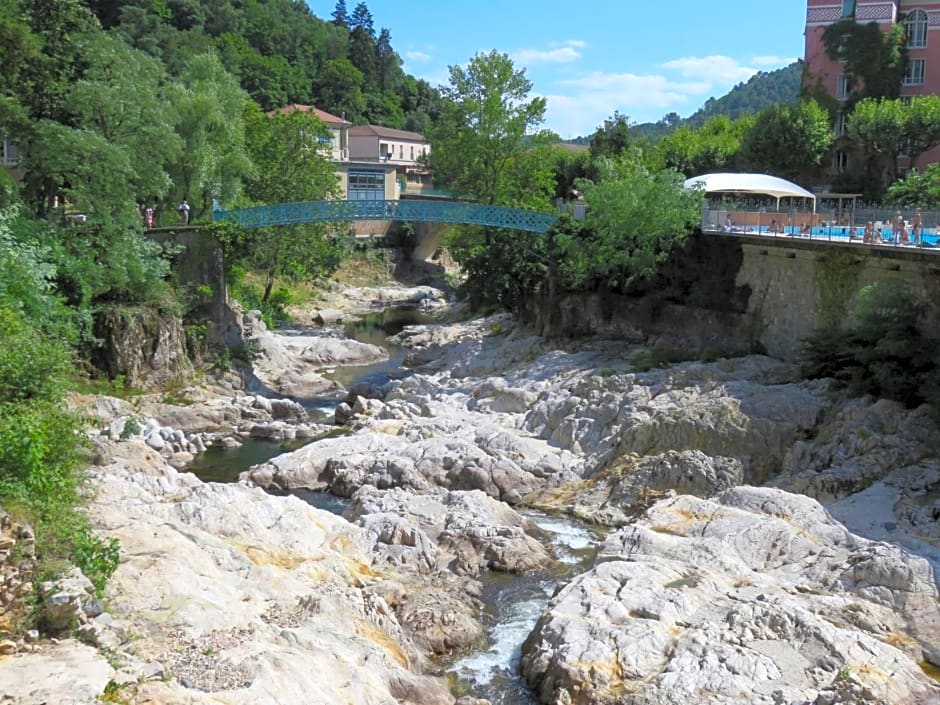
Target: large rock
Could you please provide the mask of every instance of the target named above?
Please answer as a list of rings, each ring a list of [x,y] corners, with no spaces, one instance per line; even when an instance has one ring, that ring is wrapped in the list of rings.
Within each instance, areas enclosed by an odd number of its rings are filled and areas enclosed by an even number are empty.
[[[100,705],[99,696],[103,694],[107,685],[115,675],[115,671],[103,654],[91,647],[70,639],[57,644],[43,646],[41,652],[0,658],[0,702],[23,705]]]
[[[702,704],[811,702],[846,672],[888,703],[911,705],[937,700],[940,689],[917,665],[926,658],[937,662],[940,619],[937,589],[928,563],[887,544],[870,542],[850,534],[811,499],[771,489],[742,487],[723,492],[714,502],[684,495],[658,501],[640,520],[609,537],[602,555],[606,560],[559,591],[524,646],[521,669],[543,703],[678,705],[692,700]]]
[[[95,334],[103,343],[96,353],[96,362],[112,378],[123,375],[128,385],[138,388],[149,388],[160,387],[171,380],[182,380],[193,371],[187,354],[185,334],[182,321],[179,317],[163,313],[155,309],[143,308],[132,310],[115,308],[102,311],[95,319]]]
[[[175,472],[155,454],[145,467],[94,468],[97,489],[89,512],[101,531],[122,541],[122,563],[109,585],[106,597],[110,612],[136,634],[134,659],[165,664],[170,682],[141,685],[138,695],[156,702],[218,703],[212,692],[225,691],[225,701],[233,704],[298,702],[337,703],[417,702],[450,705],[453,701],[442,681],[422,675],[425,664],[424,650],[409,637],[391,607],[370,586],[389,576],[377,576],[363,531],[334,515],[320,511],[293,497],[275,497],[243,485],[203,484],[192,475]]]
[[[268,330],[257,311],[251,311],[246,314],[245,327],[246,340],[261,353],[253,362],[253,371],[261,383],[282,394],[302,398],[318,395],[339,388],[336,384],[327,379],[321,374],[325,369],[340,365],[367,365],[387,359],[387,352],[380,347],[337,336],[332,332],[292,331],[272,332]]]
[[[382,491],[370,486],[365,486],[354,495],[345,515],[365,528],[389,563],[413,562],[402,560],[403,555],[414,555],[413,561],[423,571],[448,568],[462,575],[478,576],[486,569],[520,573],[534,570],[546,564],[550,557],[545,548],[530,533],[536,530],[535,526],[504,503],[495,500],[479,491],[452,491],[438,490],[419,495],[400,489]]]
[[[383,489],[402,487],[421,492],[437,487],[459,490],[481,490],[492,497],[515,503],[526,493],[547,483],[562,481],[572,459],[543,441],[518,435],[477,417],[475,426],[447,416],[412,418],[409,423],[383,417],[381,413],[356,433],[324,440],[277,457],[248,471],[242,477],[262,487],[327,489],[340,496],[350,496],[359,488],[367,484]],[[405,405],[390,402],[382,414],[394,414]]]
[[[811,441],[805,440],[795,443],[788,455],[783,474],[773,483],[789,491],[803,493],[825,502],[836,500],[861,491],[898,469],[913,466],[928,458],[936,460],[940,446],[940,430],[932,418],[927,407],[912,411],[893,401],[864,398],[846,400],[822,423]]]
[[[667,369],[635,374],[585,376],[545,390],[526,416],[524,428],[587,458],[587,467],[602,467],[621,454],[652,455],[669,451],[699,450],[710,456],[732,457],[740,460],[750,481],[761,481],[780,472],[792,444],[810,434],[828,406],[824,383],[784,383],[791,373],[790,367],[768,358],[753,356],[707,364],[687,363]]]

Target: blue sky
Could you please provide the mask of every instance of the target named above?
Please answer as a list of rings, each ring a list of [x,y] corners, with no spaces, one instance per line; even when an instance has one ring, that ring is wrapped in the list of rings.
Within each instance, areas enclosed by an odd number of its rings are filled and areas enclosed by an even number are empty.
[[[603,0],[590,3],[567,0],[367,0],[376,28],[389,27],[393,46],[404,60],[404,70],[435,85],[447,85],[448,65],[465,65],[474,54],[494,49],[509,54],[533,83],[533,94],[545,96],[548,103],[546,126],[566,138],[589,134],[616,110],[637,122],[655,121],[671,110],[687,117],[712,96],[718,97],[756,72],[778,69],[802,56],[806,3],[798,0],[674,0],[667,2],[628,0]],[[336,0],[307,0],[315,15],[329,20]],[[351,12],[359,0],[347,0],[347,9]]]

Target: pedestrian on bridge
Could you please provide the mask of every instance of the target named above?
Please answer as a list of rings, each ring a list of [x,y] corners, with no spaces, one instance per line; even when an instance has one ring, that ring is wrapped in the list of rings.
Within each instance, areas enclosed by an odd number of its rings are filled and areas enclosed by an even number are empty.
[[[190,207],[186,199],[184,198],[178,207],[178,212],[179,212],[182,224],[186,225],[189,223]]]

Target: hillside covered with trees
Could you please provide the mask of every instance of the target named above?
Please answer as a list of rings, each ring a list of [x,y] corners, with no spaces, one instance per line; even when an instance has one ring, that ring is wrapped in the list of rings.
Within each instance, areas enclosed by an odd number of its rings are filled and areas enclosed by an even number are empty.
[[[146,0],[89,0],[88,4],[105,30],[115,33],[133,47],[161,61],[170,75],[176,75],[191,56],[214,49],[225,68],[265,111],[291,103],[311,104],[357,124],[370,123],[422,132],[439,110],[439,95],[432,85],[403,73],[401,58],[393,47],[389,28],[375,28],[371,12],[364,1],[348,9],[345,0],[338,1],[330,21],[316,17],[305,3],[294,0],[169,0],[163,3]]]

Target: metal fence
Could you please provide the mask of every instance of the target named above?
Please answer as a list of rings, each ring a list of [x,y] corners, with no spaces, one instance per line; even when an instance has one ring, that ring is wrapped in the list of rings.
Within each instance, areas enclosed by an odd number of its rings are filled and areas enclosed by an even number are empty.
[[[776,210],[761,208],[755,210],[714,206],[707,206],[703,211],[701,226],[703,231],[736,234],[746,234],[779,237],[797,237],[838,242],[855,242],[867,244],[931,248],[940,248],[940,211],[932,210],[922,212],[922,226],[916,233],[911,221],[913,210],[900,211],[904,226],[898,229],[894,224],[899,209],[880,207],[858,208],[854,210],[812,212],[798,209]],[[869,222],[872,226],[870,238],[864,235]]]

